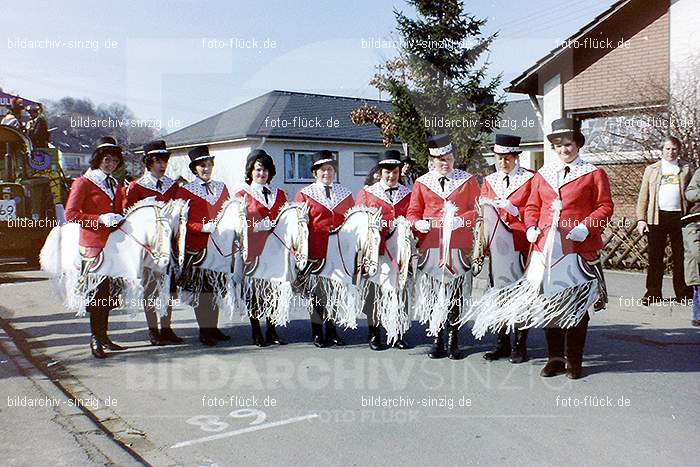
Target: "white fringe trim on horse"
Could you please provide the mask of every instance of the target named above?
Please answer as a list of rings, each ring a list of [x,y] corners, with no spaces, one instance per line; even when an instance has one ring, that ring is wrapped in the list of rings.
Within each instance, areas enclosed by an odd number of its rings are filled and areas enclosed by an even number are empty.
[[[510,333],[514,328],[523,329],[534,327],[555,327],[568,328],[577,325],[599,297],[598,279],[589,280],[566,288],[554,294],[541,293],[543,283],[551,281],[551,267],[547,267],[544,275],[534,280],[528,279],[529,265],[524,276],[515,283],[500,289],[492,289],[470,307],[469,312],[460,319],[460,326],[469,320],[474,319],[472,334],[480,340],[487,332],[497,332],[505,327]],[[553,227],[549,229],[543,252],[547,265],[553,264],[552,259],[556,237],[559,233],[557,228]],[[558,226],[561,209],[561,200],[552,204],[553,217],[551,225]]]
[[[515,328],[522,329],[534,327],[557,327],[566,328],[573,327],[581,321],[590,307],[598,298],[598,280],[594,279],[565,289],[555,294],[549,296],[539,293],[539,287],[531,283],[527,278],[523,277],[517,282],[501,289],[492,289],[479,299],[460,320],[460,326],[474,318],[472,332],[475,337],[481,340],[488,332],[496,333],[505,327],[511,333]]]
[[[94,298],[101,283],[105,280],[110,280],[109,300],[118,300],[118,305],[114,308],[122,308],[130,310],[132,318],[138,310],[143,309],[143,287],[140,279],[133,279],[117,278],[90,273],[81,277],[79,274],[62,274],[51,278],[67,310],[75,313],[77,317],[84,317],[87,313],[86,307]]]
[[[242,286],[243,300],[242,317],[246,316],[259,319],[264,318],[270,319],[273,324],[277,326],[285,326],[289,323],[291,312],[301,309],[308,312],[307,308],[299,305],[299,297],[293,292],[291,284],[287,281],[281,281],[251,277],[245,277]]]
[[[316,288],[321,291],[321,296],[325,298],[325,303],[319,304],[326,308],[327,315],[327,319],[345,328],[356,329],[358,315],[361,314],[362,294],[361,290],[356,286],[316,275],[312,275],[311,282],[312,290]]]
[[[408,305],[411,301],[408,292],[410,286],[404,291],[397,290],[392,287],[383,287],[371,281],[363,281],[363,285],[361,290],[362,302],[365,303],[371,287],[374,287],[374,302],[371,310],[375,323],[380,323],[386,331],[388,345],[392,345],[406,333],[410,327],[411,321],[408,311]]]
[[[424,273],[419,273],[415,283],[415,300],[414,309],[415,317],[423,324],[428,324],[428,336],[437,336],[447,320],[450,311],[453,306],[459,306],[460,317],[468,309],[471,298],[472,280],[471,272],[467,271],[463,274],[448,280],[433,277]],[[459,293],[461,289],[461,300]]]
[[[173,277],[170,272],[162,273],[151,271],[144,274],[143,290],[151,290],[155,291],[152,296],[148,297],[144,296],[144,300],[152,302],[148,305],[157,312],[160,317],[164,317],[168,315],[169,304],[172,305],[171,282]]]
[[[226,273],[197,267],[192,267],[186,285],[187,289],[181,286],[179,296],[182,303],[195,307],[199,304],[199,298],[204,287],[207,283],[211,285],[215,303],[220,310],[228,311],[231,317],[236,309],[244,309],[240,299],[240,288],[237,283],[233,274]]]

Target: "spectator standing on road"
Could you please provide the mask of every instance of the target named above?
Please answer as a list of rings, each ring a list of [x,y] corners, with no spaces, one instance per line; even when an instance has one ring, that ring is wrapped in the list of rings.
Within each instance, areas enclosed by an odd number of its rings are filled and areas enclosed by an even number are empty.
[[[685,192],[685,198],[690,203],[694,203],[690,211],[690,215],[685,218],[690,222],[683,228],[683,232],[685,251],[685,278],[688,285],[692,285],[694,289],[694,293],[692,303],[692,326],[700,326],[700,170],[696,170]]]
[[[664,255],[667,238],[671,240],[673,270],[673,285],[676,298],[680,300],[690,298],[690,293],[684,279],[683,262],[683,240],[681,230],[681,218],[688,212],[688,204],[683,194],[691,179],[691,167],[687,161],[680,159],[682,148],[681,142],[676,137],[667,136],[662,147],[662,159],[646,167],[641,184],[636,210],[637,220],[637,230],[640,235],[648,234],[648,267],[645,294],[642,301],[646,306],[662,300],[662,284],[664,269]]]

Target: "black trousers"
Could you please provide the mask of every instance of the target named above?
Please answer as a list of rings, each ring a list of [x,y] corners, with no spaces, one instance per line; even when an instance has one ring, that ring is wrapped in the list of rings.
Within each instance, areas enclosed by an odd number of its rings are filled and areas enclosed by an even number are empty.
[[[667,238],[670,238],[672,253],[672,271],[674,292],[676,296],[681,297],[689,293],[684,276],[684,259],[683,242],[681,226],[681,212],[659,211],[659,225],[649,225],[648,240],[648,256],[649,264],[646,282],[646,295],[660,297],[662,296],[662,285],[664,270],[664,260]]]

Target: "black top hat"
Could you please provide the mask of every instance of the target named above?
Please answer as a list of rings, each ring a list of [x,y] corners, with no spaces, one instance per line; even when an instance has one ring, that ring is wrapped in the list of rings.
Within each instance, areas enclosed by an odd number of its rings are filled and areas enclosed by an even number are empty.
[[[451,138],[446,134],[437,134],[439,135],[432,136],[427,139],[427,144],[429,151],[430,157],[441,157],[449,153],[453,152],[453,147],[451,142]]]
[[[255,160],[262,159],[268,160],[271,164],[273,162],[272,158],[265,150],[261,149],[255,149],[248,154],[246,166],[253,163]]]
[[[122,148],[119,146],[114,138],[110,136],[103,136],[98,139],[96,143],[90,160],[90,164],[92,167],[97,166],[101,163],[100,160],[107,154],[112,154],[123,158],[122,153]],[[119,166],[121,166],[120,162]]]
[[[142,160],[145,164],[148,159],[155,158],[153,157],[167,160],[170,156],[171,152],[166,149],[166,145],[165,141],[161,140],[157,140],[145,144],[143,148],[144,154]]]
[[[321,166],[325,164],[331,164],[337,171],[337,163],[333,156],[332,152],[326,150],[322,150],[315,153],[313,157],[313,162],[311,168],[312,172]]]
[[[573,137],[580,148],[585,142],[585,138],[580,130],[580,126],[573,119],[564,117],[557,119],[552,122],[552,132],[546,136],[551,143],[556,138],[564,136]]]
[[[504,134],[495,134],[495,143],[492,151],[496,154],[519,154],[523,151],[520,148],[520,144],[521,138],[517,136],[510,135]]]
[[[196,173],[194,167],[196,164],[198,162],[205,159],[214,159],[214,156],[210,155],[208,146],[204,145],[194,147],[188,153],[190,160],[189,167],[192,173]]]
[[[397,150],[390,149],[385,151],[382,159],[378,162],[377,166],[381,168],[393,169],[397,167],[402,167],[403,163],[401,160],[401,153]]]

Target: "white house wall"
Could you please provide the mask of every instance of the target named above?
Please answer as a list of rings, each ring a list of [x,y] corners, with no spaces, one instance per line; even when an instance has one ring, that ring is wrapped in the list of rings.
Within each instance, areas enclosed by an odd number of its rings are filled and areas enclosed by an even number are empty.
[[[339,158],[339,182],[347,187],[357,194],[364,184],[365,176],[354,176],[354,152],[374,152],[380,154],[387,149],[381,144],[358,144],[323,142],[267,140],[261,148],[272,156],[277,170],[277,174],[272,184],[283,189],[291,200],[306,184],[284,183],[284,150],[293,150],[316,151],[324,149],[338,152]],[[215,156],[214,179],[224,181],[231,192],[235,191],[244,183],[245,167],[246,159],[251,149],[259,147],[259,140],[248,141],[215,145],[210,145],[210,153]],[[176,179],[181,176],[189,181],[194,178],[188,167],[189,161],[187,154],[189,148],[174,149],[168,167],[168,176]],[[400,150],[400,146],[396,145],[394,149]]]
[[[550,132],[551,128],[551,123],[555,120],[563,116],[563,87],[559,73],[545,83],[543,87],[544,95],[542,109],[545,134]],[[545,136],[544,143],[544,164],[556,159],[556,154],[552,149]]]

